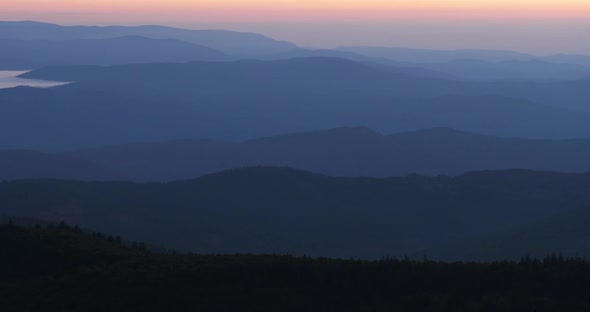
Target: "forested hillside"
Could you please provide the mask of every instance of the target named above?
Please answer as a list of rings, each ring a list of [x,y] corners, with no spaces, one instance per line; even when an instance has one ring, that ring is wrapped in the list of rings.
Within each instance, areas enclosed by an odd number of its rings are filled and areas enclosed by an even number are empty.
[[[156,254],[136,246],[121,243],[118,239],[100,234],[83,234],[79,230],[64,225],[51,227],[23,228],[12,225],[0,225],[0,297],[3,311],[82,311],[91,306],[93,311],[160,311],[164,310],[187,311],[195,309],[209,311],[299,311],[303,310],[324,311],[389,311],[394,310],[415,311],[580,311],[590,308],[587,292],[590,279],[590,263],[580,259],[565,259],[554,255],[541,261],[525,259],[519,262],[475,263],[440,263],[436,262],[387,259],[376,261],[366,261],[304,258],[276,255],[229,255],[223,256],[176,254]]]
[[[385,256],[404,256],[421,257],[425,254],[451,260],[517,259],[525,255],[544,256],[552,252],[562,252],[567,255],[590,255],[588,248],[578,242],[588,240],[588,231],[554,231],[550,228],[583,228],[571,222],[578,218],[567,218],[547,229],[533,225],[548,222],[564,214],[587,210],[590,206],[590,174],[568,174],[519,170],[475,172],[453,177],[429,177],[416,175],[386,178],[338,178],[285,168],[259,167],[226,171],[192,180],[164,183],[139,184],[126,182],[85,182],[46,180],[28,180],[0,183],[0,214],[66,222],[176,250],[210,253],[286,253],[317,256],[379,258]],[[530,231],[536,234],[527,240],[514,239],[511,235],[515,231]],[[497,239],[504,241],[488,251],[478,243]],[[474,240],[476,245],[458,250],[452,248],[458,244],[469,246]],[[562,242],[558,244],[543,243],[548,239]]]

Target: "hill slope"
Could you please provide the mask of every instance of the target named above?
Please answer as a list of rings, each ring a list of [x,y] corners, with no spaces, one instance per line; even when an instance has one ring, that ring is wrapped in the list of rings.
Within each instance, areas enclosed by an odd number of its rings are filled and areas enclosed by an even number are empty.
[[[101,180],[114,179],[120,176],[100,165],[87,161],[71,157],[56,155],[24,150],[0,150],[0,180],[9,180],[33,178],[48,178],[63,179],[86,180]]]
[[[388,69],[382,69],[342,59],[324,58],[306,58],[278,61],[200,62],[182,64],[148,64],[101,67],[88,66],[47,68],[27,73],[24,77],[77,82],[44,92],[25,89],[0,91],[1,112],[3,126],[8,129],[3,148],[32,147],[42,149],[68,149],[105,145],[199,137],[226,140],[243,140],[280,134],[338,127],[364,125],[384,133],[407,131],[436,127],[448,127],[485,134],[512,137],[556,139],[590,137],[590,114],[544,105],[512,97],[498,96],[506,88],[520,98],[533,97],[540,98],[546,90],[552,94],[545,97],[559,101],[561,106],[573,105],[588,93],[585,81],[544,84],[479,84],[418,77]],[[30,122],[32,110],[49,118],[41,122]],[[52,143],[53,147],[29,145],[32,140]],[[18,139],[10,136],[15,130],[23,134]],[[32,101],[32,93],[46,95]],[[47,130],[44,125],[54,122]]]
[[[393,260],[369,261],[299,258],[290,256],[210,255],[160,255],[122,245],[114,239],[96,235],[92,236],[65,227],[25,229],[0,224],[0,275],[0,299],[3,304],[3,311],[28,311],[40,308],[44,311],[84,310],[90,305],[94,311],[116,311],[129,310],[156,311],[168,310],[181,311],[197,309],[201,311],[301,311],[313,305],[315,311],[355,311],[364,310],[445,311],[451,309],[455,311],[491,310],[580,311],[589,308],[587,292],[590,271],[588,263],[580,260],[563,260],[549,258],[544,261],[513,263],[474,264],[401,261]]]
[[[84,39],[55,41],[41,40],[30,40],[0,39],[0,44],[3,48],[0,52],[0,69],[30,69],[56,65],[104,65],[134,63],[172,62],[184,62],[202,60],[223,60],[227,58],[223,53],[206,47],[177,40],[165,39],[152,39],[136,36],[130,36],[106,39]]]
[[[542,257],[552,253],[558,253],[571,257],[581,255],[585,256],[589,254],[590,232],[587,225],[590,220],[590,209],[584,208],[560,213],[548,218],[537,221],[525,226],[516,228],[484,239],[468,239],[463,242],[448,245],[426,251],[426,253],[438,259],[454,260],[458,259],[471,260],[488,260],[499,259],[506,255],[515,254],[522,254],[532,258]]]
[[[346,257],[368,257],[415,255],[423,251],[472,238],[492,237],[560,214],[590,206],[590,176],[523,171],[478,172],[452,178],[414,176],[382,179],[360,178],[335,178],[282,168],[251,168],[210,175],[194,180],[164,184],[90,183],[55,181],[20,181],[0,184],[0,214],[67,222],[133,239],[182,250],[212,253],[286,253]],[[519,258],[522,254],[497,254],[500,258]],[[563,250],[576,247],[563,245]]]
[[[227,169],[252,166],[286,166],[335,176],[360,176],[383,177],[416,173],[428,175],[455,175],[475,170],[522,169],[568,172],[590,172],[590,139],[568,140],[533,140],[500,138],[469,133],[446,128],[436,128],[385,136],[364,127],[350,127],[277,136],[247,141],[241,144],[204,140],[190,140],[143,144],[133,144],[96,148],[65,153],[69,157],[83,159],[112,169],[128,179],[140,181],[161,181],[193,178],[205,174]]]

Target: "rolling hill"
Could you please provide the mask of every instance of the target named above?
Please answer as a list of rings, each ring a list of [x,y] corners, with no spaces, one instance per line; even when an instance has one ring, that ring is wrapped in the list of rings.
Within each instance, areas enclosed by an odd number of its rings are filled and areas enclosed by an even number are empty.
[[[462,59],[471,59],[485,61],[500,61],[531,60],[537,58],[533,55],[513,51],[493,50],[461,49],[455,50],[438,50],[420,49],[406,48],[384,47],[360,46],[345,46],[336,48],[337,50],[355,53],[372,57],[384,58],[394,60],[399,62],[428,63],[434,62],[441,63]]]
[[[191,30],[152,25],[131,27],[125,26],[62,26],[53,24],[30,21],[20,22],[0,22],[0,38],[7,39],[38,40],[64,40],[87,39],[105,39],[129,36],[140,36],[155,39],[173,39],[180,40],[214,49],[235,57],[251,57],[284,52],[296,48],[294,44],[288,42],[275,40],[259,34],[227,31],[223,30]]]
[[[76,81],[80,84],[91,83],[104,83],[112,80],[129,85],[133,83],[129,79],[137,79],[137,75],[149,73],[151,80],[159,80],[159,85],[165,86],[167,78],[175,83],[173,91],[182,92],[180,83],[190,83],[197,79],[202,86],[214,89],[223,88],[242,93],[244,88],[259,88],[258,93],[267,94],[270,89],[293,93],[298,91],[314,94],[325,94],[355,96],[369,95],[374,98],[387,96],[399,99],[416,98],[422,99],[440,96],[496,96],[522,99],[545,105],[583,111],[590,111],[586,100],[590,95],[589,80],[585,79],[588,69],[577,66],[544,63],[536,61],[492,64],[483,62],[474,62],[486,68],[478,71],[470,65],[460,65],[467,61],[457,62],[458,66],[445,64],[422,68],[420,64],[379,65],[375,63],[331,57],[306,57],[268,61],[246,61],[210,63],[204,62],[197,62],[186,64],[168,64],[129,66],[118,66],[95,69],[84,67],[61,67],[47,68],[27,73],[22,77],[59,81]],[[463,81],[451,78],[458,75],[496,77],[498,81]],[[545,68],[536,68],[536,64],[546,64]],[[534,76],[544,81],[529,81]],[[237,86],[232,85],[241,78],[241,84]],[[178,81],[181,77],[187,80]],[[526,73],[510,73],[521,71]],[[450,71],[446,73],[440,69]]]
[[[47,66],[64,65],[105,65],[135,63],[176,62],[226,60],[227,56],[220,52],[210,48],[177,40],[167,39],[153,39],[137,36],[122,37],[105,39],[83,39],[52,41],[46,40],[32,40],[0,39],[0,69],[33,69]]]
[[[262,167],[236,170],[204,176],[198,179],[164,184],[139,184],[116,182],[93,183],[43,180],[29,180],[0,183],[0,214],[54,221],[63,221],[115,235],[181,250],[210,253],[285,253],[342,257],[377,258],[387,256],[421,255],[424,250],[477,238],[484,239],[519,229],[554,216],[588,207],[590,180],[588,174],[563,174],[517,170],[468,173],[454,178],[413,176],[380,179],[370,178],[336,178],[283,168]],[[513,252],[496,255],[504,259],[524,256]],[[563,245],[562,250],[573,250],[574,245]]]
[[[11,130],[4,133],[3,148],[66,149],[150,141],[171,140],[194,137],[238,141],[288,133],[340,127],[364,125],[383,133],[390,133],[436,127],[447,127],[490,135],[542,139],[558,139],[590,137],[589,115],[571,107],[588,103],[584,99],[589,81],[542,83],[475,83],[420,77],[397,71],[334,58],[302,58],[272,61],[202,62],[170,64],[142,64],[105,67],[93,66],[51,67],[27,73],[22,77],[76,82],[72,84],[43,92],[24,89],[0,91],[1,110],[3,127]],[[32,110],[48,117],[40,122],[30,123]],[[40,136],[59,140],[42,139],[44,146],[32,142]],[[15,131],[22,132],[18,139],[8,137]],[[40,131],[39,126],[52,123],[51,128]],[[534,97],[538,102],[527,100]]]
[[[36,310],[40,306],[45,311],[84,310],[90,305],[98,311],[117,311],[128,308],[149,311],[173,310],[178,311],[197,309],[201,311],[301,311],[313,305],[315,311],[354,311],[363,310],[442,311],[451,309],[455,311],[494,310],[580,311],[588,308],[587,284],[589,280],[590,264],[582,259],[564,259],[555,257],[517,262],[475,263],[449,263],[387,259],[372,261],[300,257],[285,255],[230,255],[156,254],[138,246],[130,246],[113,237],[97,233],[85,233],[76,228],[65,225],[29,228],[1,224],[0,229],[0,273],[3,277],[0,283],[0,297],[4,311]]]
[[[500,259],[509,259],[516,260],[518,254],[532,258],[543,257],[552,253],[559,254],[564,257],[586,256],[589,254],[590,232],[587,225],[590,220],[590,210],[588,207],[559,213],[549,218],[543,219],[522,227],[518,227],[508,231],[482,239],[468,239],[463,242],[456,243],[425,251],[425,253],[437,259],[451,260],[469,260],[484,261]],[[506,258],[509,254],[514,256]]]
[[[394,60],[399,62],[420,63],[445,63],[460,60],[475,60],[494,63],[498,62],[529,61],[535,61],[548,62],[556,64],[565,64],[586,66],[590,66],[590,55],[559,54],[546,56],[540,56],[513,51],[499,50],[491,50],[469,49],[445,50],[419,49],[387,47],[361,46],[336,47],[336,50],[358,54],[370,57],[374,57]]]
[[[362,56],[388,64],[392,66],[418,68],[456,79],[482,81],[545,81],[578,80],[588,76],[590,69],[590,55],[564,55],[538,56],[511,51],[477,50],[435,50],[381,47],[340,47],[335,50],[343,56],[355,60],[360,60]]]
[[[166,181],[191,178],[222,170],[253,166],[284,166],[336,176],[359,176],[382,177],[411,174],[438,175],[457,175],[476,170],[497,170],[519,168],[523,169],[568,172],[590,172],[590,165],[587,160],[590,156],[590,140],[585,139],[571,140],[535,140],[500,138],[464,132],[446,128],[438,128],[387,135],[382,135],[364,127],[351,127],[270,137],[238,143],[204,140],[188,140],[100,147],[63,153],[69,157],[82,159],[111,169],[127,179],[138,181]]]
[[[24,150],[0,150],[0,181],[34,178],[49,178],[60,179],[83,180],[104,180],[121,178],[115,172],[94,163],[70,157],[64,156]]]
[[[579,80],[589,76],[590,72],[590,67],[573,64],[554,63],[538,60],[519,60],[495,62],[489,62],[477,60],[462,59],[464,60],[455,60],[443,63],[410,63],[406,65],[446,74],[457,79],[480,81],[511,81],[515,82],[530,81],[556,81]]]
[[[336,176],[357,176],[380,177],[413,174],[436,175],[459,175],[469,171],[482,170],[502,170],[518,168],[522,169],[577,173],[590,172],[590,166],[587,161],[590,156],[590,141],[586,139],[556,140],[538,140],[495,137],[459,131],[447,128],[437,128],[386,135],[382,135],[365,127],[351,127],[276,136],[246,141],[241,143],[211,140],[193,139],[105,146],[51,154],[29,151],[15,151],[5,150],[0,153],[0,179],[9,180],[23,178],[59,178],[85,180],[97,180],[112,179],[136,181],[169,181],[194,178],[206,174],[229,169],[253,166],[284,166]]]

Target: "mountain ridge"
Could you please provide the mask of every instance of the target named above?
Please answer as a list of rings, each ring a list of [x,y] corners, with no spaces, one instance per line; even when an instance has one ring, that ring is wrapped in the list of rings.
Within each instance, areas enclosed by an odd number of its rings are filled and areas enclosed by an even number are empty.
[[[249,166],[286,166],[336,176],[356,176],[379,177],[412,174],[456,176],[474,170],[524,169],[579,173],[590,171],[587,160],[590,155],[590,139],[542,140],[497,137],[445,128],[435,128],[384,135],[366,127],[344,127],[324,130],[289,134],[244,141],[240,143],[206,139],[189,139],[106,146],[48,154],[66,164],[74,160],[90,164],[102,170],[93,171],[99,180],[104,180],[102,172],[117,172],[111,178],[136,181],[169,181],[193,178],[214,172]],[[11,166],[0,167],[0,172],[19,171],[27,172],[28,166]],[[49,176],[37,174],[23,177],[61,177],[57,174]],[[84,180],[93,180],[93,175],[89,173]],[[0,165],[3,158],[0,151]],[[0,178],[8,176],[0,174]]]
[[[560,214],[586,208],[589,203],[590,174],[575,174],[514,170],[474,172],[455,177],[431,177],[416,175],[381,178],[350,178],[334,177],[283,167],[253,167],[224,171],[195,179],[165,183],[85,182],[54,180],[24,180],[0,183],[0,214],[51,221],[62,221],[103,232],[178,250],[205,253],[287,253],[299,255],[370,258],[410,255],[419,257],[423,251],[466,241],[468,237],[482,241],[520,229]],[[511,252],[495,254],[502,259],[518,259],[524,255]],[[486,254],[475,252],[476,257],[486,258]],[[25,190],[28,196],[19,196]]]
[[[123,35],[141,35],[155,39],[177,39],[194,43],[218,50],[226,54],[244,57],[277,53],[291,49],[296,48],[294,44],[284,41],[275,40],[260,34],[244,32],[237,32],[222,30],[193,30],[154,25],[138,26],[63,26],[55,24],[36,22],[0,22],[0,38],[48,39],[91,39],[119,37]]]
[[[173,39],[152,39],[137,35],[99,39],[74,39],[53,41],[47,40],[34,40],[0,39],[0,44],[3,48],[0,52],[0,68],[6,69],[10,68],[17,69],[33,69],[50,66],[61,65],[108,65],[134,63],[172,62],[184,62],[200,60],[227,60],[227,56],[221,52],[204,46]]]

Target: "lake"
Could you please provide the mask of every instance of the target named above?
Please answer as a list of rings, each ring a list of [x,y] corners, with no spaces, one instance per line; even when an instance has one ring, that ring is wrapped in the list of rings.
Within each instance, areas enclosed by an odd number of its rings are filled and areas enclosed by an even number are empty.
[[[70,82],[61,82],[38,80],[18,78],[18,76],[27,72],[28,71],[6,71],[0,70],[0,89],[11,88],[19,86],[26,86],[46,88],[67,84]]]

